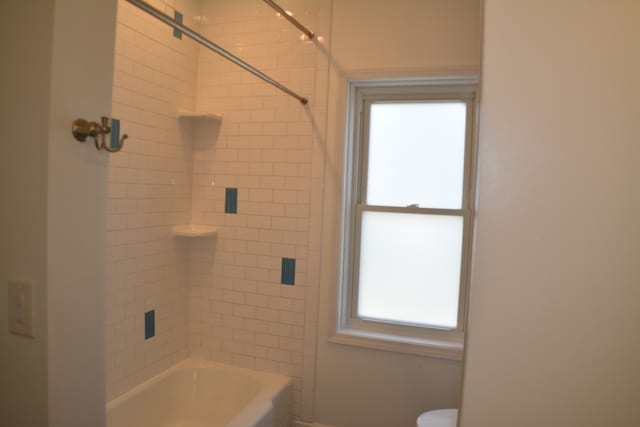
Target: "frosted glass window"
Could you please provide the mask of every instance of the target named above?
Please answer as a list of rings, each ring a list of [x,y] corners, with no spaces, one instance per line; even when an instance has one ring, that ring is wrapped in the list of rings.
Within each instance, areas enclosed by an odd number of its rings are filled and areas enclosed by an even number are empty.
[[[463,218],[458,216],[432,215],[365,211],[362,218],[359,279],[358,317],[451,329],[457,327],[463,229]]]
[[[460,209],[462,204],[466,125],[466,104],[462,102],[449,102],[375,103],[371,105],[370,118],[366,204],[371,205],[404,207],[416,204],[420,207]]]

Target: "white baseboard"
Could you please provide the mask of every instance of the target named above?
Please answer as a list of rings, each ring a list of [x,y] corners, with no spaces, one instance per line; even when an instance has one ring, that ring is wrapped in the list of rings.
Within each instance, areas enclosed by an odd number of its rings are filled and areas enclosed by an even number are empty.
[[[294,419],[293,421],[292,419],[291,427],[332,427],[324,424],[315,423],[311,423],[299,420]]]

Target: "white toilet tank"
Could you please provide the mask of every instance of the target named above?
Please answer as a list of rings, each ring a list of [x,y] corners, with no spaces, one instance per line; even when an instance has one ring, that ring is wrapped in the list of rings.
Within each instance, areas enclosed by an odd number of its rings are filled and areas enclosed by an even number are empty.
[[[456,427],[458,410],[456,409],[440,409],[442,410],[437,410],[426,412],[422,414],[418,417],[416,427]]]

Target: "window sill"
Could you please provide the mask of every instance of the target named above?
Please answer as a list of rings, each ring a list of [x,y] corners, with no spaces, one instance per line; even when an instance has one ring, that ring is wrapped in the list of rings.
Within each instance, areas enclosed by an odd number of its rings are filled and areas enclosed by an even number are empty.
[[[334,335],[329,338],[329,342],[340,344],[374,349],[399,353],[412,354],[458,361],[462,360],[463,350],[464,345],[461,339],[454,339],[450,340],[440,339],[416,338],[366,331],[359,329],[350,329],[344,328],[337,331]]]

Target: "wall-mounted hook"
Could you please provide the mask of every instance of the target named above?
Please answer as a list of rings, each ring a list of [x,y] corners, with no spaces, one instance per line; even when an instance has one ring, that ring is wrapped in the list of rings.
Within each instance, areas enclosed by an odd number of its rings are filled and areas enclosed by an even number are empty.
[[[93,122],[89,122],[83,119],[76,119],[72,125],[72,134],[79,142],[85,142],[88,137],[93,137],[95,145],[97,150],[104,150],[112,153],[120,151],[124,145],[124,141],[129,136],[125,134],[119,139],[119,120],[112,118],[112,127],[108,127],[109,121],[109,117],[102,117],[100,124]],[[106,143],[106,135],[111,133],[111,146]]]
[[[120,121],[117,119],[111,118],[111,139],[110,144],[105,144],[104,139],[103,139],[101,147],[105,150],[111,153],[118,152],[123,148],[125,139],[127,139],[129,135],[124,134],[120,138]]]

